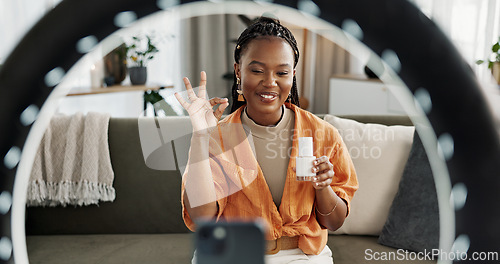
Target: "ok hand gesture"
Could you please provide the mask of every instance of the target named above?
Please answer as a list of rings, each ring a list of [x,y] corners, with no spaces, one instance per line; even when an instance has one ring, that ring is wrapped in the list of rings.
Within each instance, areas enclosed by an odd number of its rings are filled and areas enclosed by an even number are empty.
[[[190,102],[186,102],[179,93],[175,93],[175,97],[188,113],[190,117],[193,128],[193,132],[196,134],[209,134],[210,130],[216,126],[224,110],[229,104],[227,98],[213,98],[209,100],[206,99],[206,73],[202,70],[198,96],[194,91],[188,78],[183,79],[187,91],[188,97]],[[213,107],[219,103],[219,105],[214,112]]]

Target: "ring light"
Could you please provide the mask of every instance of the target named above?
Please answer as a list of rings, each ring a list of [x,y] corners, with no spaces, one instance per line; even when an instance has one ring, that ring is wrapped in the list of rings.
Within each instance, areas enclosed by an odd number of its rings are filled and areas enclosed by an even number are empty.
[[[346,1],[338,0],[312,1],[308,0],[292,1],[278,0],[274,1],[261,1],[290,7],[317,17],[349,32],[384,60],[406,85],[424,110],[438,141],[440,149],[450,175],[451,187],[465,198],[455,213],[457,242],[467,238],[469,242],[467,249],[472,252],[497,251],[500,246],[500,230],[497,226],[500,216],[500,193],[497,189],[500,185],[500,144],[491,113],[487,107],[474,74],[451,43],[439,29],[413,5],[405,0],[356,0]],[[14,240],[12,230],[24,230],[24,222],[15,222],[10,219],[24,220],[24,203],[26,189],[22,188],[23,179],[14,179],[22,168],[17,164],[26,153],[22,153],[29,132],[39,110],[53,89],[76,62],[97,43],[115,31],[149,14],[175,6],[200,1],[180,0],[75,0],[63,1],[35,25],[6,60],[0,72],[0,177],[0,217],[1,221],[0,250],[0,262],[27,263],[26,248]]]

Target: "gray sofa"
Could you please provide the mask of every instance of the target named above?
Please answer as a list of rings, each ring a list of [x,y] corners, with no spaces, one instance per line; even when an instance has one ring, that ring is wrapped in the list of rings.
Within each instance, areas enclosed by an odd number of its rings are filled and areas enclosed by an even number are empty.
[[[48,263],[52,264],[63,263],[121,263],[190,263],[193,251],[193,235],[185,226],[181,217],[180,193],[181,177],[179,171],[168,171],[152,170],[145,165],[140,143],[137,118],[111,118],[109,125],[109,145],[112,165],[115,173],[114,187],[116,191],[116,201],[101,203],[97,206],[44,208],[38,207],[28,207],[26,214],[26,229],[28,254],[31,264]],[[374,252],[396,252],[396,249],[377,244],[377,236],[353,235],[337,235],[331,234],[328,243],[333,252],[335,264],[371,263],[366,258],[365,250],[370,249]],[[411,125],[410,119],[402,117],[350,116],[349,118],[364,122],[392,125],[396,124]],[[406,261],[403,263],[434,263],[431,261]],[[402,263],[398,260],[384,261],[384,263]]]

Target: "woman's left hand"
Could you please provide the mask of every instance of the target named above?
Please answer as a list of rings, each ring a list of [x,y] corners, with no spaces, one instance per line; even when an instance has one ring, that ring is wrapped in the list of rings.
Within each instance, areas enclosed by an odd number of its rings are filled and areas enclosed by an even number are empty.
[[[314,188],[318,190],[323,189],[331,184],[333,180],[333,178],[335,174],[333,169],[333,165],[329,160],[327,156],[322,156],[313,161],[313,169],[312,169],[316,174],[317,175],[313,177],[312,183]]]

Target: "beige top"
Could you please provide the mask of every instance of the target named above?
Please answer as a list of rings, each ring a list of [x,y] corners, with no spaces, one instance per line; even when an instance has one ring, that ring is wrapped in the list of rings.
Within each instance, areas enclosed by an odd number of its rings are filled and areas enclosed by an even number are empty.
[[[293,131],[295,120],[294,112],[290,108],[283,107],[284,111],[280,121],[274,126],[264,126],[257,124],[247,116],[246,107],[241,116],[242,124],[249,127],[252,135],[255,147],[256,158],[264,176],[273,198],[274,203],[279,207],[283,193],[292,144]]]

